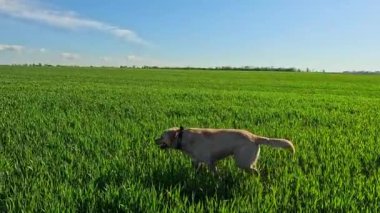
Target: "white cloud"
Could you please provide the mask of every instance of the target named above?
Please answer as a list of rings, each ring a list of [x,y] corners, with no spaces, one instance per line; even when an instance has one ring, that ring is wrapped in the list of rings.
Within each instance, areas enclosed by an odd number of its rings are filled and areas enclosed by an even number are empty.
[[[23,50],[24,48],[24,46],[18,45],[1,44],[0,44],[0,51],[6,51],[15,52],[19,52]]]
[[[76,60],[80,58],[80,56],[78,54],[74,53],[62,52],[60,56],[64,59],[67,60]]]
[[[111,61],[111,58],[106,56],[104,57],[100,57],[100,58],[103,62],[107,62]]]
[[[40,47],[39,52],[44,53],[47,51],[45,48],[41,48]]]
[[[61,28],[68,29],[85,29],[96,30],[108,33],[131,42],[142,44],[147,44],[147,42],[142,39],[134,32],[128,29],[122,28],[98,21],[81,17],[72,11],[62,11],[54,10],[46,8],[39,6],[33,6],[29,1],[23,0],[0,0],[0,13],[5,14],[11,17],[23,19],[42,23]]]
[[[133,62],[139,61],[143,61],[143,58],[133,55],[128,55],[127,58],[128,61],[135,61]]]

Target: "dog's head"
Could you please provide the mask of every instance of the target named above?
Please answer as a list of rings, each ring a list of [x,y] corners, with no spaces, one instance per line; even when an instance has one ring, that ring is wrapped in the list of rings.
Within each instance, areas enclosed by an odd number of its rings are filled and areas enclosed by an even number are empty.
[[[170,148],[174,148],[176,146],[176,142],[180,131],[180,128],[174,127],[176,128],[172,128],[165,130],[159,138],[155,139],[155,143],[162,149]]]

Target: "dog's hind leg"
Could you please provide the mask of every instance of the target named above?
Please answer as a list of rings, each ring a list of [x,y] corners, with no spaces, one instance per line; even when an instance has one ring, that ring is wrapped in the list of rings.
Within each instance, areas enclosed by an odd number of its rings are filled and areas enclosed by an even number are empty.
[[[253,144],[249,144],[251,145],[244,146],[239,149],[235,151],[234,156],[237,166],[242,169],[250,173],[254,173],[258,174],[259,173],[257,169],[257,161],[260,153],[260,149],[259,145]]]

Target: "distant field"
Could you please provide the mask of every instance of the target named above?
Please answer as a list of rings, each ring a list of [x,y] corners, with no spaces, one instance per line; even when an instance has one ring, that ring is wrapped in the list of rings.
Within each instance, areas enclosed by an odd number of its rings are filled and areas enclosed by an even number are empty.
[[[246,212],[351,211],[380,211],[380,76],[312,73],[296,73],[151,70],[130,70],[99,68],[56,68],[0,67],[0,212],[85,211],[93,212],[103,210],[133,212],[155,212],[159,211],[196,212],[203,210],[226,212]],[[206,172],[196,175],[191,167],[190,159],[179,153],[161,151],[152,141],[166,128],[180,125],[187,127],[243,128],[260,135],[291,139],[296,147],[296,154],[292,157],[288,151],[262,147],[258,165],[260,176],[249,175],[237,169],[230,158],[218,163],[221,179],[215,178]]]

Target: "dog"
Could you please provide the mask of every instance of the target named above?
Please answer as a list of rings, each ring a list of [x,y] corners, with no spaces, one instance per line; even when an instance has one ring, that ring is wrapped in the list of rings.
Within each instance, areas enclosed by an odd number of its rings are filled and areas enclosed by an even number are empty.
[[[291,141],[285,139],[269,138],[255,135],[246,130],[234,129],[221,129],[199,128],[192,128],[174,127],[164,131],[160,138],[155,139],[155,143],[162,149],[170,148],[179,150],[191,157],[193,167],[198,171],[202,164],[206,164],[211,172],[214,174],[216,173],[216,165],[217,161],[232,155],[235,161],[237,166],[247,172],[259,174],[257,167],[257,163],[260,152],[260,145],[268,145],[273,147],[282,148],[289,150],[294,154],[295,152],[295,148]]]

